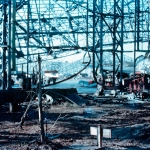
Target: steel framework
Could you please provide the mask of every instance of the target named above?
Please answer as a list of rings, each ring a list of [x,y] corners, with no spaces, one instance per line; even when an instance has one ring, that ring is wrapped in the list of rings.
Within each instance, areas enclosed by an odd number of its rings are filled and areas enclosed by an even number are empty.
[[[119,68],[121,73],[120,84],[122,81],[122,73],[126,64],[133,61],[134,67],[133,72],[135,72],[137,54],[138,52],[149,53],[149,11],[148,0],[80,0],[0,0],[1,5],[0,9],[1,15],[1,30],[0,34],[1,38],[2,73],[5,81],[10,79],[12,70],[16,71],[22,68],[28,74],[32,74],[33,68],[36,69],[38,55],[40,55],[43,61],[42,66],[43,71],[52,67],[51,63],[56,62],[60,64],[55,66],[54,68],[63,72],[65,66],[62,62],[67,60],[68,56],[73,55],[75,61],[80,54],[87,59],[86,65],[92,64],[93,68],[93,74],[96,81],[97,68],[99,68],[100,72],[103,76],[103,69],[106,64],[112,66],[113,76],[113,80],[115,80],[115,74]],[[72,72],[78,72],[84,68],[81,61],[81,65],[78,61],[76,67],[71,67],[71,62],[68,66]],[[124,55],[130,52],[133,57],[133,59]],[[8,89],[10,84],[8,82]],[[6,71],[8,75],[6,76]]]

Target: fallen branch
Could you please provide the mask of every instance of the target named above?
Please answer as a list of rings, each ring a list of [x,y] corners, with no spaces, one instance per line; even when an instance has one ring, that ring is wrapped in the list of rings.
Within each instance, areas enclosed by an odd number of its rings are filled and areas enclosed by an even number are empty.
[[[24,123],[24,121],[27,115],[27,113],[31,105],[32,99],[33,101],[34,96],[32,96],[32,97],[23,115],[20,122],[19,123],[21,129]]]
[[[51,130],[55,125],[59,119],[61,115],[61,113],[58,118],[57,118],[55,122],[50,129],[50,132]]]

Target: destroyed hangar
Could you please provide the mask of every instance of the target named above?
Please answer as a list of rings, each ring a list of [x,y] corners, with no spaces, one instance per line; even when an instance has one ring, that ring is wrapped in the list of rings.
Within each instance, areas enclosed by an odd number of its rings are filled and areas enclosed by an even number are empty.
[[[0,132],[0,149],[79,149],[89,149],[93,150],[98,149],[150,149],[150,104],[150,20],[150,0],[42,0],[0,0],[0,86],[0,123],[1,127]]]

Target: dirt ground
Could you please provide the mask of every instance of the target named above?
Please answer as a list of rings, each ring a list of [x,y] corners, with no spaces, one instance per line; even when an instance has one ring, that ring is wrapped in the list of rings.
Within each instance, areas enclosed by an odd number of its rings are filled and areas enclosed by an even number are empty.
[[[118,101],[114,99],[113,100],[109,98],[105,100],[102,100],[98,98],[94,98],[89,95],[85,95],[81,97],[83,97],[87,102],[84,106],[75,106],[71,104],[66,101],[52,105],[44,105],[43,108],[45,139],[44,143],[40,143],[41,132],[38,119],[38,107],[36,106],[36,102],[31,106],[28,112],[22,128],[21,129],[19,123],[26,109],[28,103],[22,103],[18,112],[10,113],[9,110],[8,104],[0,106],[0,150],[67,150],[71,149],[82,150],[94,150],[98,149],[97,142],[97,137],[93,135],[90,135],[90,127],[96,127],[101,124],[103,129],[111,129],[112,133],[112,137],[107,139],[108,138],[102,138],[102,149],[107,150],[133,150],[150,149],[150,101],[146,100],[141,103],[129,103],[126,101]]]

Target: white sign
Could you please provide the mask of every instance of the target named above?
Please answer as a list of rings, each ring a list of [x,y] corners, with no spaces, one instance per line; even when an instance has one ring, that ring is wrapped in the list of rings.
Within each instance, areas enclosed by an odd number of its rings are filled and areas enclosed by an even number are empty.
[[[103,129],[102,132],[103,130],[102,135],[102,137],[107,138],[111,138],[112,137],[111,130],[112,129]],[[98,128],[96,127],[90,127],[90,134],[93,135],[97,136],[97,132]]]
[[[111,138],[112,137],[111,133],[111,129],[103,129],[103,136],[101,137],[107,138]]]
[[[90,127],[90,134],[93,135],[97,135],[97,127]]]

